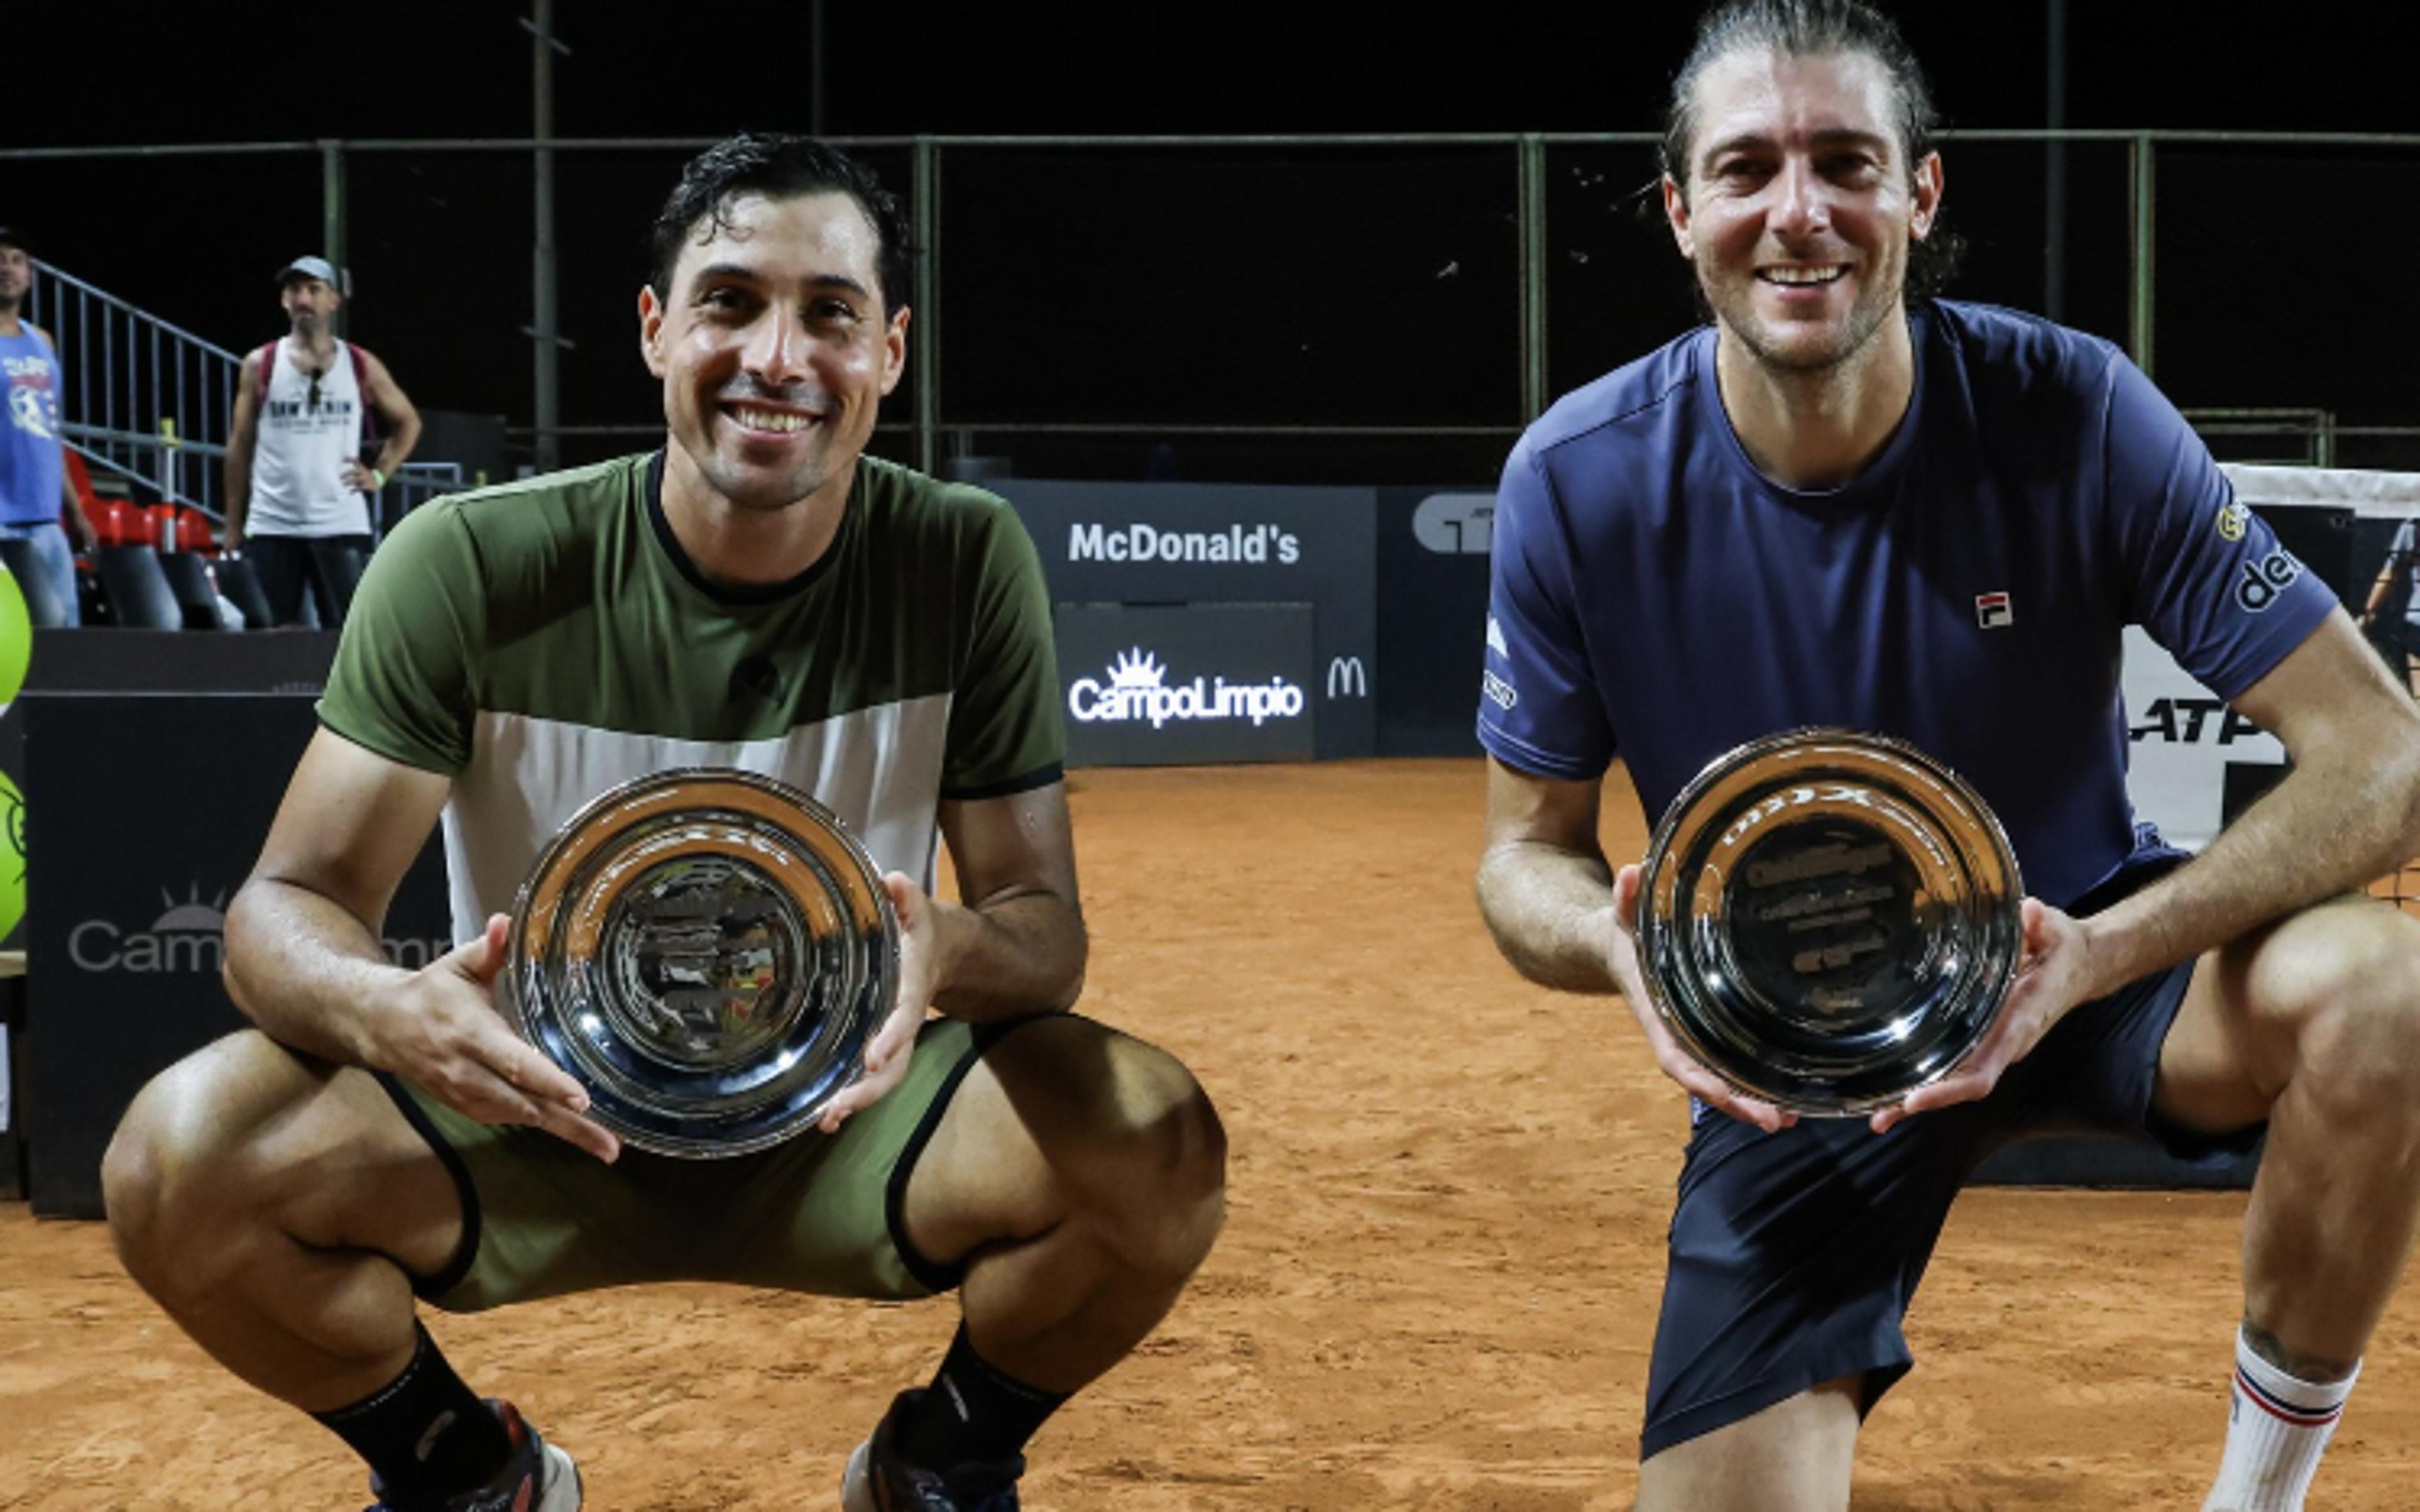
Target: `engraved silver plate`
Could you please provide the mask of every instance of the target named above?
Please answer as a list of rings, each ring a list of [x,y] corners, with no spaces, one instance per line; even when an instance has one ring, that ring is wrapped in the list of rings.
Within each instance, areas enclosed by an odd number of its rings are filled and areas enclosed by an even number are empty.
[[[1644,862],[1637,943],[1652,1008],[1688,1053],[1738,1091],[1806,1116],[1855,1116],[1891,1103],[1949,1073],[1987,1031],[2020,964],[2022,884],[2012,849],[1990,808],[1958,774],[1913,747],[1885,737],[1839,729],[1802,729],[1749,743],[1714,761],[1672,801],[1658,825]]]
[[[540,855],[519,892],[512,922],[505,997],[524,1037],[589,1090],[591,1117],[634,1149],[684,1157],[724,1157],[763,1149],[811,1127],[831,1099],[861,1074],[864,1047],[895,1002],[898,972],[898,919],[872,859],[837,817],[807,795],[771,779],[728,768],[684,768],[649,776],[608,791],[569,820]]]

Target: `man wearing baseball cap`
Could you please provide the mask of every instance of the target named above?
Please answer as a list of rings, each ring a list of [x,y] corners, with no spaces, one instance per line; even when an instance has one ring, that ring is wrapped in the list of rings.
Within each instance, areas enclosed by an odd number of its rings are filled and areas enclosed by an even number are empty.
[[[345,297],[343,277],[327,259],[305,255],[279,272],[280,299],[292,325],[288,335],[248,355],[240,369],[225,462],[226,543],[251,559],[277,625],[302,625],[305,589],[311,594],[322,627],[340,624],[349,594],[349,579],[330,575],[327,553],[332,549],[367,555],[372,544],[369,500],[411,454],[422,430],[417,411],[377,357],[336,337],[333,320]],[[375,413],[381,440],[375,461],[364,465],[365,417]]]
[[[61,520],[72,521],[79,545],[89,549],[95,535],[65,471],[58,395],[64,374],[52,337],[19,316],[32,286],[32,254],[19,232],[0,225],[0,386],[6,392],[6,424],[0,424],[0,537],[25,539],[69,625],[80,623],[73,554]]]

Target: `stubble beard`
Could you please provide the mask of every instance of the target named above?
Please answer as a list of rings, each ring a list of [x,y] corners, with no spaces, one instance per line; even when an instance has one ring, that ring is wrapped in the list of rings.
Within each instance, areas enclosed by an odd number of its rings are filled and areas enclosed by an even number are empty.
[[[1862,291],[1837,337],[1811,350],[1793,343],[1774,339],[1771,328],[1754,314],[1755,278],[1750,273],[1734,315],[1701,272],[1700,288],[1728,335],[1735,338],[1761,367],[1781,378],[1806,378],[1848,369],[1868,352],[1885,320],[1903,305],[1906,255],[1903,247],[1869,287]]]
[[[828,457],[814,459],[790,481],[775,487],[760,471],[713,453],[703,458],[691,456],[699,473],[733,509],[751,516],[773,516],[808,501],[829,485],[836,471]]]

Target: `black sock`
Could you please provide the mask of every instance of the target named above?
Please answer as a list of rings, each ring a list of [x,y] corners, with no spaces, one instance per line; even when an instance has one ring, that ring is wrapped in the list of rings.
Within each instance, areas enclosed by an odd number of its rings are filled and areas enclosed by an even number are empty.
[[[976,1354],[963,1321],[933,1382],[897,1430],[897,1443],[901,1455],[910,1463],[942,1473],[970,1461],[1003,1461],[1015,1456],[1070,1395],[1047,1392],[1009,1378]]]
[[[498,1418],[459,1379],[425,1329],[416,1323],[417,1344],[412,1359],[396,1380],[357,1404],[312,1416],[336,1433],[371,1466],[384,1499],[396,1506],[435,1506],[442,1498],[483,1486],[502,1470],[512,1449],[509,1438]]]

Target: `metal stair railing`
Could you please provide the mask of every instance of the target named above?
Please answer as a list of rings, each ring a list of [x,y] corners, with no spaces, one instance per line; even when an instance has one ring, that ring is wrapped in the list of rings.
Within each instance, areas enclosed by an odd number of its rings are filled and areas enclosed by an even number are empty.
[[[223,457],[240,357],[50,264],[35,259],[38,275],[27,306],[28,317],[50,332],[62,350],[62,407],[75,416],[61,424],[66,441],[88,462],[152,489],[163,500],[192,505],[217,520],[225,517],[218,458]]]

